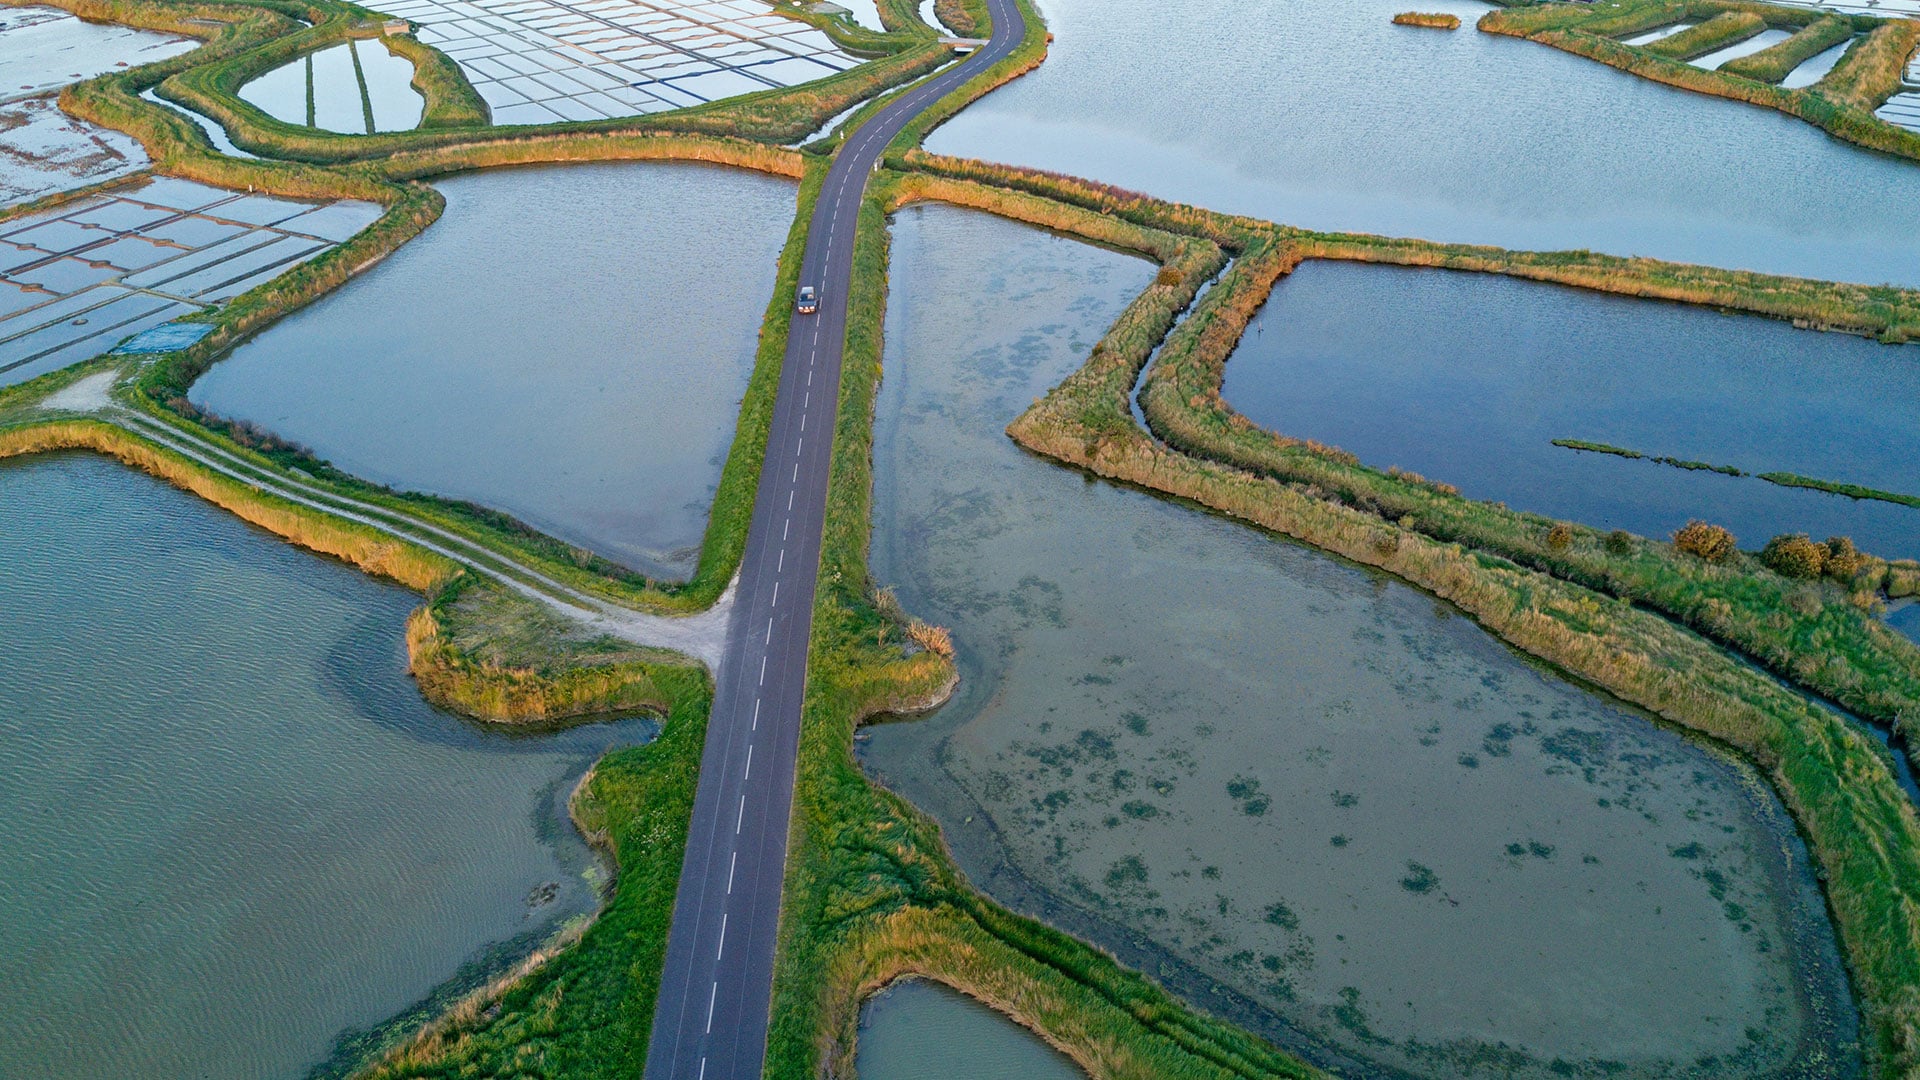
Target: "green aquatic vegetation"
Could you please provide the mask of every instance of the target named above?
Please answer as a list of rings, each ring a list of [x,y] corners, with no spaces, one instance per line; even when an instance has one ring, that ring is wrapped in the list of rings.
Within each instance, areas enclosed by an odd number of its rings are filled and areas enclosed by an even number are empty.
[[[1846,496],[1850,498],[1882,501],[1920,508],[1920,496],[1891,492],[1854,484],[1821,480],[1787,472],[1768,472],[1757,474],[1761,480],[1783,486],[1812,489]]]

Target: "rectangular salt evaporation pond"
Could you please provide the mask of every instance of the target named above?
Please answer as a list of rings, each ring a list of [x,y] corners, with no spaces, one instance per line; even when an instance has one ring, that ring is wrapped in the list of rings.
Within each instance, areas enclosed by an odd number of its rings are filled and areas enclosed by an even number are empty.
[[[964,871],[998,899],[1090,938],[1197,1004],[1357,1076],[1397,1069],[1420,1076],[1682,1075],[1709,1054],[1729,1076],[1856,1074],[1855,1020],[1824,909],[1791,824],[1756,777],[1633,713],[1522,661],[1448,606],[1390,579],[1144,493],[1102,485],[1019,450],[1003,426],[1080,362],[1152,267],[992,219],[931,208],[899,215],[875,457],[874,573],[915,615],[952,628],[964,670],[958,697],[931,718],[871,728],[862,760],[879,778],[937,817]]]
[[[1037,1036],[983,1004],[939,984],[914,979],[887,987],[862,1006],[855,1067],[859,1080],[1018,1080],[1084,1080],[1085,1074]]]
[[[1850,38],[1802,62],[1782,80],[1781,85],[1787,88],[1794,89],[1809,87],[1827,75],[1845,54],[1854,42]]]
[[[1792,34],[1787,30],[1767,29],[1751,38],[1695,58],[1688,62],[1699,68],[1713,70],[1732,60],[1759,52],[1787,40]]]
[[[1683,21],[1674,23],[1651,31],[1622,39],[1624,44],[1635,46],[1646,45],[1691,28],[1696,23]]]
[[[467,500],[508,512],[560,538],[656,576],[690,576],[754,357],[760,324],[795,203],[791,182],[714,166],[625,164],[509,170],[459,177],[440,185],[448,204],[440,221],[373,270],[266,331],[214,367],[190,392],[195,403],[309,446],[344,470],[384,484]]]
[[[0,224],[0,385],[11,385],[111,350],[118,342],[145,329],[224,302],[332,248],[375,220],[381,211],[376,204],[348,201],[320,204],[224,190],[173,178],[156,178]]]
[[[1267,429],[1340,447],[1379,469],[1394,465],[1458,486],[1462,494],[1597,527],[1663,538],[1695,517],[1726,525],[1752,550],[1780,532],[1852,536],[1863,549],[1888,557],[1920,556],[1920,511],[1894,503],[1853,499],[1767,482],[1558,447],[1555,438],[1599,443],[1644,453],[1737,468],[1748,474],[1781,472],[1919,495],[1913,463],[1920,460],[1920,349],[1795,328],[1778,321],[1461,272],[1310,261],[1279,284],[1227,365],[1223,394],[1230,406]]]
[[[129,136],[68,116],[61,112],[51,95],[0,103],[0,208],[133,173],[149,162],[140,144]]]
[[[1045,13],[1056,38],[1045,65],[977,102],[929,136],[931,151],[1066,172],[1201,206],[1303,226],[1541,250],[1580,248],[1845,281],[1920,283],[1920,171],[1913,164],[1852,146],[1785,114],[1675,90],[1535,42],[1484,33],[1412,34],[1390,25],[1391,16],[1410,7],[1454,13],[1470,24],[1494,8],[1468,0],[1416,4],[1395,0],[1226,0],[1195,6],[1148,0],[1048,0]],[[1113,57],[1155,57],[1116,71]]]
[[[382,10],[419,25],[418,39],[441,49],[461,67],[490,108],[495,124],[518,125],[617,118],[686,107],[724,96],[801,84],[856,66],[861,61],[839,50],[828,36],[806,24],[779,16],[771,5],[753,0],[600,0],[578,4],[552,0],[398,0]]]
[[[342,133],[367,134],[383,131],[410,130],[417,126],[424,109],[424,98],[411,85],[413,66],[408,59],[390,53],[379,41],[355,40],[331,46],[282,66],[243,85],[238,96],[275,118],[294,124]]]
[[[118,25],[86,22],[57,8],[37,7],[0,8],[0,101],[48,92],[66,84],[116,69],[154,62],[196,48],[199,41],[179,35],[151,32]]]
[[[402,630],[419,597],[282,543],[175,489],[99,457],[60,456],[0,466],[0,729],[0,1025],[0,1075],[45,1080],[184,1076],[220,1080],[304,1077],[333,1055],[340,1035],[375,1028],[481,957],[511,962],[563,920],[595,909],[594,860],[566,819],[565,799],[586,768],[608,748],[647,741],[653,724],[635,720],[537,736],[468,723],[426,706],[407,673]]]

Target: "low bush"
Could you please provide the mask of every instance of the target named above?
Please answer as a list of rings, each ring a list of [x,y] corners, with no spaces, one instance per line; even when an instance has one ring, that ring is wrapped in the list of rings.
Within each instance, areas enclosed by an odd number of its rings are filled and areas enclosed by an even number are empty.
[[[1673,534],[1673,545],[1678,550],[1698,557],[1708,562],[1717,563],[1724,561],[1736,550],[1736,539],[1728,529],[1699,520],[1694,520]]]
[[[1800,579],[1812,579],[1821,576],[1829,553],[1825,546],[1812,541],[1804,534],[1779,535],[1770,540],[1761,553],[1761,560],[1768,568],[1785,577]]]

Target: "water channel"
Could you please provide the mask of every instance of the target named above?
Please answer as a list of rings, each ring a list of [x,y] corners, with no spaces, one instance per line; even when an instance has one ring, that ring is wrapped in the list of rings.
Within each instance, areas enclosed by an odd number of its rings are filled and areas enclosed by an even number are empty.
[[[1780,533],[1852,536],[1863,549],[1888,558],[1920,556],[1920,508],[1775,485],[1756,474],[1782,472],[1920,496],[1920,351],[1841,334],[1798,330],[1784,322],[1471,273],[1311,261],[1280,282],[1227,365],[1223,395],[1234,408],[1269,429],[1338,446],[1379,468],[1397,465],[1455,485],[1466,495],[1589,525],[1663,538],[1695,517],[1726,525],[1751,549]],[[1605,444],[1647,454],[1640,460],[1555,446],[1555,438]],[[1655,463],[1656,455],[1737,468],[1745,477]]]
[[[654,728],[640,719],[540,735],[479,727],[427,707],[406,673],[402,625],[417,596],[292,547],[160,482],[102,459],[75,455],[0,464],[0,867],[0,1025],[0,1075],[56,1080],[167,1076],[246,1080],[302,1077],[335,1055],[345,1037],[377,1027],[464,972],[475,976],[593,908],[599,869],[565,815],[565,799],[588,765],[612,745],[644,743]]]
[[[952,628],[964,665],[959,697],[928,720],[880,725],[861,744],[870,771],[938,817],[964,870],[996,898],[1097,941],[1205,1008],[1358,1075],[1485,1076],[1573,1074],[1851,1076],[1855,1020],[1825,913],[1789,819],[1750,771],[1515,656],[1449,607],[1395,581],[1145,494],[1097,483],[1019,451],[1002,426],[1077,364],[1150,270],[1141,263],[960,210],[905,210],[896,225],[885,381],[877,414],[874,573],[916,614]]]
[[[1464,26],[1452,34],[1390,25],[1405,0],[1228,0],[1196,7],[1143,0],[1043,0],[1043,13],[1056,37],[1046,64],[973,105],[931,136],[930,150],[1057,170],[1211,208],[1304,226],[1536,249],[1579,248],[1849,281],[1919,285],[1920,166],[1841,143],[1810,125],[1774,111],[1670,88],[1534,42],[1480,33],[1472,24],[1492,7],[1472,0],[1436,0],[1419,8],[1459,14]]]
[[[244,344],[194,385],[194,402],[309,446],[342,469],[380,483],[480,502],[576,544],[660,577],[691,574],[754,357],[759,327],[793,211],[792,183],[744,171],[682,164],[609,164],[488,171],[443,181],[444,217],[380,265]]]

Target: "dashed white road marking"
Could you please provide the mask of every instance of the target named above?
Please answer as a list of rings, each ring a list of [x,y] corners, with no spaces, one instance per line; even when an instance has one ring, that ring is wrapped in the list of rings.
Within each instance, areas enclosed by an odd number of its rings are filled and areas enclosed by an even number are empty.
[[[744,810],[746,799],[744,794],[740,797],[739,808],[736,824],[736,836],[740,833],[744,818]]]
[[[717,981],[715,981],[710,992],[710,1002],[706,1030],[710,1035],[712,1028],[712,1023],[717,996]]]
[[[743,782],[750,777],[751,764],[753,753],[753,746],[749,744],[746,762],[743,772]],[[723,913],[723,924],[725,917]]]
[[[723,912],[722,923],[719,932],[718,939],[719,937],[716,953],[716,963],[724,956],[724,944],[728,917],[727,913]]]

